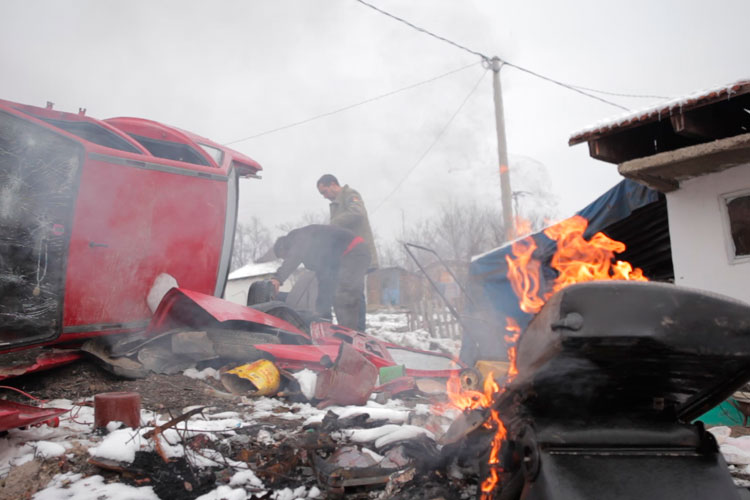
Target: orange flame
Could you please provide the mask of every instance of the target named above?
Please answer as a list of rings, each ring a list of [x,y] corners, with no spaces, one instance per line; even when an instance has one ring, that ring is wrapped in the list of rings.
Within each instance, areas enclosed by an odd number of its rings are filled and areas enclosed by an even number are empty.
[[[622,253],[627,248],[623,243],[613,240],[599,231],[589,241],[585,240],[583,236],[589,222],[583,217],[576,215],[544,230],[545,235],[557,242],[557,250],[551,260],[551,267],[557,270],[559,274],[552,285],[551,289],[540,298],[539,294],[540,280],[539,276],[540,262],[531,258],[537,245],[530,236],[514,243],[511,250],[514,257],[506,256],[508,264],[508,278],[519,300],[520,310],[529,313],[536,313],[553,294],[571,284],[588,281],[613,280],[631,280],[648,281],[639,268],[633,269],[629,263],[620,260],[613,264],[614,253]]]
[[[596,233],[588,242],[584,239],[583,234],[589,222],[581,216],[575,216],[543,231],[547,236],[557,241],[558,250],[552,258],[551,265],[559,274],[546,298],[570,284],[589,281],[610,280],[631,280],[648,281],[639,268],[634,270],[628,262],[618,261],[613,265],[614,253],[623,253],[627,247],[623,243],[613,240],[600,232]]]
[[[495,381],[491,372],[484,381],[483,392],[472,390],[467,390],[463,388],[459,377],[454,373],[452,373],[447,383],[447,394],[451,405],[463,411],[468,409],[485,408],[491,404],[494,394],[500,390],[499,386]]]
[[[540,283],[539,278],[540,262],[532,258],[532,254],[537,247],[535,242],[530,236],[521,240],[514,242],[511,249],[515,259],[506,255],[506,261],[508,265],[508,277],[514,291],[519,298],[519,306],[522,311],[529,313],[537,312],[544,305],[544,300],[538,296]]]
[[[506,438],[507,432],[504,425],[499,416],[499,413],[495,410],[491,410],[491,415],[490,420],[493,422],[497,429],[493,438],[488,464],[490,465],[490,474],[481,484],[480,489],[482,493],[481,498],[489,500],[492,496],[492,494],[496,486],[499,481],[498,466],[500,462],[499,458],[499,454],[502,443]]]
[[[517,323],[513,318],[507,317],[506,320],[506,330],[510,332],[515,332],[511,335],[505,335],[504,339],[509,346],[508,351],[509,366],[507,382],[510,382],[516,376],[518,372],[516,364],[516,344],[521,332],[520,326]]]
[[[626,247],[623,243],[613,240],[600,232],[587,241],[583,236],[589,222],[581,216],[576,216],[549,227],[544,231],[547,236],[557,242],[557,250],[551,261],[551,265],[559,274],[549,290],[540,297],[540,275],[541,263],[532,256],[537,247],[536,243],[530,236],[514,242],[511,248],[512,257],[506,256],[508,267],[508,278],[519,300],[519,308],[526,313],[536,313],[554,293],[574,283],[589,281],[610,280],[631,280],[648,281],[640,268],[633,269],[629,262],[619,261],[612,264],[614,254],[624,252]],[[490,373],[486,380],[483,392],[462,390],[461,383],[457,376],[448,381],[448,395],[453,406],[462,409],[489,408],[497,394],[504,392],[505,388],[499,387]],[[490,466],[489,474],[480,485],[482,500],[490,500],[499,481],[500,463],[499,457],[501,446],[508,434],[497,410],[490,410],[490,419],[484,424],[486,428],[496,428],[491,447],[488,462]],[[509,346],[508,357],[510,364],[505,384],[509,383],[518,373],[516,362],[516,344],[521,332],[519,325],[511,318],[506,318],[506,331],[511,332],[504,337]],[[518,235],[531,233],[531,227],[527,220],[516,218],[516,231]]]

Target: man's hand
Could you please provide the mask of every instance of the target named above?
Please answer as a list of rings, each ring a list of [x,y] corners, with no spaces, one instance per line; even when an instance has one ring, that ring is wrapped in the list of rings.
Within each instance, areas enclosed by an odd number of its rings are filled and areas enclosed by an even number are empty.
[[[273,284],[274,288],[274,297],[278,294],[279,290],[281,284],[279,280],[275,278],[271,278],[269,281]]]

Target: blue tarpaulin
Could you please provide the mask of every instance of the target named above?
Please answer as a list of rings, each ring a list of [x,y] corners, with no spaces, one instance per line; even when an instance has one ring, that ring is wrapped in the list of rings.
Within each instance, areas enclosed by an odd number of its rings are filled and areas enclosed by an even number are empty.
[[[533,316],[520,310],[517,297],[507,277],[508,268],[506,259],[511,253],[511,242],[503,246],[474,258],[469,267],[470,288],[475,310],[470,310],[468,316],[474,318],[482,318],[482,322],[472,322],[473,328],[468,333],[469,339],[465,338],[461,356],[464,361],[472,363],[480,351],[483,359],[505,359],[507,348],[502,340],[502,332],[498,333],[497,329],[504,326],[506,317],[513,318],[523,329]],[[658,201],[660,193],[626,178],[577,213],[588,220],[589,224],[584,236],[588,238],[611,225],[628,217],[637,209]],[[556,249],[556,242],[547,238],[541,231],[531,235],[537,245],[533,257],[541,262],[540,290],[545,290],[545,283],[555,279],[556,271],[549,267],[549,262]],[[474,345],[466,345],[468,340]]]

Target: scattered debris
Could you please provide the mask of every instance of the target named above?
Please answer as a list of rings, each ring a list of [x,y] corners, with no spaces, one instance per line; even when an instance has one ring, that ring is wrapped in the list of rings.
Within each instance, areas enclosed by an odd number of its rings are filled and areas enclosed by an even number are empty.
[[[340,343],[339,351],[333,366],[318,375],[315,392],[315,398],[322,401],[318,406],[322,408],[333,404],[346,405],[350,404],[361,405],[366,403],[373,391],[379,373],[373,364],[347,343]]]
[[[266,396],[276,394],[279,388],[281,380],[279,371],[271,361],[263,359],[249,364],[244,364],[234,368],[224,371],[221,375],[221,381],[225,388],[234,394],[245,394],[259,396]]]

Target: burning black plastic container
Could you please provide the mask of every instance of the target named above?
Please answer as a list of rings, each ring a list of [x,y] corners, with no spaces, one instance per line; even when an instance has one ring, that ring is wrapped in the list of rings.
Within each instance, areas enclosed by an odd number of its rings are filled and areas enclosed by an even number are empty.
[[[510,435],[504,451],[502,487],[499,498],[546,499],[741,499],[748,493],[735,487],[712,435],[704,430],[701,423],[689,423],[733,393],[750,378],[750,305],[724,297],[666,284],[635,282],[595,282],[570,286],[553,296],[521,335],[517,353],[518,376],[496,402]]]

